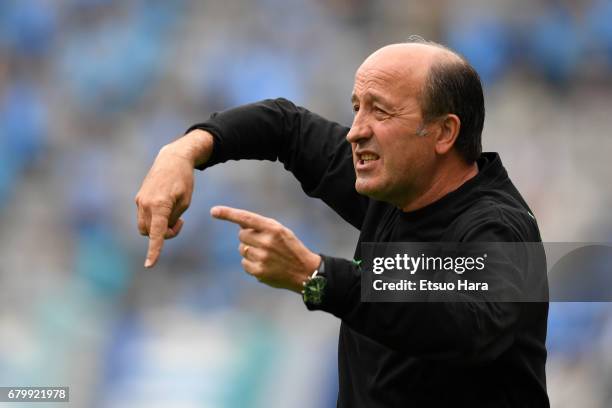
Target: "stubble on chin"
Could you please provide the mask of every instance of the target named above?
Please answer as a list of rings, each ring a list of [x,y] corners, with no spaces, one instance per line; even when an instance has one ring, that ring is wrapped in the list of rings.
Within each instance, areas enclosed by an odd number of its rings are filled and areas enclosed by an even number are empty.
[[[355,187],[356,191],[360,194],[374,199],[378,199],[378,191],[373,184],[371,180],[360,180],[358,177],[355,183]]]

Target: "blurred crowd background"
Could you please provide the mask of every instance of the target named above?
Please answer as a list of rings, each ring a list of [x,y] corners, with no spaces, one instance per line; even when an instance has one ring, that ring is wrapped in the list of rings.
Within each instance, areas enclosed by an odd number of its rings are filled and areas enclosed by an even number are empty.
[[[160,264],[153,270],[142,269],[147,241],[137,233],[133,198],[159,149],[214,111],[268,97],[282,96],[349,126],[352,119],[349,97],[355,69],[373,50],[416,34],[459,50],[476,66],[485,84],[487,116],[483,138],[485,150],[499,151],[509,173],[537,216],[544,241],[605,242],[612,240],[612,165],[612,1],[432,0],[425,2],[357,0],[228,0],[220,1],[105,0],[8,0],[0,3],[0,386],[70,385],[71,407],[333,407],[336,399],[336,356],[338,321],[326,314],[306,312],[298,296],[259,285],[241,271],[236,227],[209,219],[210,206],[222,203],[262,213],[288,225],[312,250],[351,258],[358,233],[318,201],[306,198],[293,178],[277,163],[245,162],[226,164],[197,174],[196,192],[181,236],[166,243]],[[612,305],[601,303],[558,303],[550,305],[548,387],[553,407],[612,407]]]

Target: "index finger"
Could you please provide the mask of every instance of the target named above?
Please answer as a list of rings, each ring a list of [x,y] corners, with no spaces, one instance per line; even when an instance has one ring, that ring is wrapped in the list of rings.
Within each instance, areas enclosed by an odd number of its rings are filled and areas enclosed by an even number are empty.
[[[168,218],[166,214],[155,212],[152,215],[149,236],[149,243],[147,255],[144,266],[147,268],[154,266],[160,255],[164,242],[164,236],[168,228]]]
[[[239,225],[244,228],[250,228],[261,231],[271,227],[271,221],[270,219],[255,213],[245,210],[222,206],[216,206],[211,209],[211,215],[215,218],[232,222]]]

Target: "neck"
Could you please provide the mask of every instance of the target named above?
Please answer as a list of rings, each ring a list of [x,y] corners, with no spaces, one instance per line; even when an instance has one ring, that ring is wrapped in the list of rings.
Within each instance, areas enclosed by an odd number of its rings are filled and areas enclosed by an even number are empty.
[[[451,192],[456,190],[466,182],[478,174],[478,167],[476,163],[468,164],[460,160],[453,160],[452,162],[443,164],[437,171],[426,189],[416,197],[400,207],[404,212],[414,211],[424,207],[438,200]]]

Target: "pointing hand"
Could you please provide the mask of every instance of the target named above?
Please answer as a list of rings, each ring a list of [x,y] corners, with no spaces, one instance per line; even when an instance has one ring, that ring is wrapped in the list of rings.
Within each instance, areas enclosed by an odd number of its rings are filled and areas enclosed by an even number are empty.
[[[211,215],[216,218],[237,224],[241,228],[238,236],[240,243],[238,249],[243,258],[242,263],[243,269],[263,283],[273,287],[288,289],[299,293],[303,288],[303,284],[319,265],[321,261],[321,257],[311,251],[295,236],[293,232],[275,220],[244,210],[221,206],[211,208]]]

